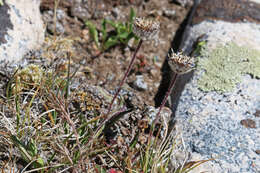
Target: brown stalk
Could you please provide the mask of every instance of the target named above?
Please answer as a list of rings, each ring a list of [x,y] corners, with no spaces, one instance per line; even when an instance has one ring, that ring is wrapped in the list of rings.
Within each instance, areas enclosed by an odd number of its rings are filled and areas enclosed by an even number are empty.
[[[108,116],[112,108],[112,106],[120,91],[122,86],[125,82],[128,75],[133,65],[136,58],[137,53],[139,50],[142,44],[143,40],[141,39],[139,42],[137,47],[134,53],[130,63],[126,72],[124,75],[124,76],[119,85],[119,87],[110,104],[108,110],[106,114],[106,118]]]
[[[162,109],[165,105],[168,98],[170,94],[172,89],[174,86],[178,76],[178,72],[177,74],[176,72],[172,78],[170,85],[162,102],[158,111],[156,115],[156,117],[152,124],[149,134],[148,144],[149,143],[151,142],[152,134],[154,130],[154,128],[156,124],[159,119],[160,115],[160,113]],[[157,135],[160,133],[160,130],[162,126],[161,124],[158,132]]]
[[[52,99],[50,100],[54,101],[54,102],[56,106],[54,108],[59,111],[60,111],[63,116],[63,117],[70,125],[71,126],[76,137],[76,142],[79,149],[80,155],[82,157],[82,153],[80,145],[79,136],[76,129],[74,122],[71,120],[70,115],[67,110],[66,108],[66,104],[64,100],[64,99],[58,97],[54,95],[55,94],[51,92],[51,95]],[[82,159],[81,157],[81,161],[78,163],[82,163]]]
[[[97,129],[94,134],[96,135],[110,118],[108,118],[109,113],[111,112],[112,106],[116,98],[117,98],[120,91],[122,87],[122,86],[125,82],[129,73],[132,68],[133,65],[136,58],[137,53],[139,50],[142,44],[143,40],[141,38],[136,49],[131,60],[127,70],[125,74],[124,75],[124,76],[119,85],[119,87],[116,92],[110,104],[107,112],[104,117],[104,119],[101,123],[99,127]]]

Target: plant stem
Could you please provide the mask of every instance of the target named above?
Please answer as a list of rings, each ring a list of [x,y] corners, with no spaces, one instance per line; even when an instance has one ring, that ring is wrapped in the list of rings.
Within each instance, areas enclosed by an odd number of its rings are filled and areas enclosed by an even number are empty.
[[[166,102],[168,98],[175,83],[178,76],[178,72],[177,74],[176,72],[172,78],[170,85],[166,94],[160,106],[158,113],[156,114],[156,118],[154,122],[155,123],[158,121],[160,113]]]
[[[170,85],[162,102],[160,106],[159,110],[156,115],[156,117],[152,124],[149,135],[149,139],[148,141],[150,142],[154,128],[159,118],[160,114],[160,113],[166,102],[168,98],[175,83],[177,79],[178,75],[178,73],[175,73],[173,77],[172,78]]]
[[[143,40],[141,39],[139,42],[137,47],[134,53],[131,61],[125,74],[119,85],[119,87],[110,104],[107,112],[105,116],[105,118],[108,116],[112,108],[112,106],[120,91],[122,86],[125,82],[128,75],[133,65],[136,58],[137,53],[139,50],[142,44]]]
[[[142,44],[143,40],[141,38],[136,49],[131,60],[131,61],[125,74],[119,85],[119,87],[110,104],[107,112],[104,117],[104,120],[101,122],[96,131],[94,134],[95,134],[94,137],[95,138],[101,133],[103,129],[102,129],[105,124],[109,119],[110,118],[107,118],[112,108],[112,106],[120,91],[122,86],[125,82],[128,75],[133,65],[136,58],[137,53],[139,50]]]

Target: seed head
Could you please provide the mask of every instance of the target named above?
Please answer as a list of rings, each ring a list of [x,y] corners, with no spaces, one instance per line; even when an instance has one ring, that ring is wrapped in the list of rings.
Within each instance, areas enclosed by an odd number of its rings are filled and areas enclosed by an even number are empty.
[[[134,34],[135,34],[143,40],[148,40],[157,39],[159,31],[160,25],[160,23],[158,21],[149,19],[139,18],[137,16],[134,20],[133,25],[133,30]]]
[[[173,52],[172,48],[171,50],[171,54],[168,54],[169,59],[168,62],[172,70],[176,73],[180,74],[184,74],[193,70],[195,66],[194,62],[194,58],[192,57],[187,56],[182,54],[182,52],[177,53],[177,54]]]

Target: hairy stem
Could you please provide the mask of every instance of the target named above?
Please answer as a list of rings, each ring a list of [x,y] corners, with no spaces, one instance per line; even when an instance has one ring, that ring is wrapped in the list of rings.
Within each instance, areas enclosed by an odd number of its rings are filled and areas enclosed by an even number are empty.
[[[170,85],[166,94],[160,106],[158,113],[156,114],[156,118],[154,122],[155,123],[157,123],[158,119],[159,119],[160,113],[162,109],[166,103],[166,102],[168,98],[175,83],[178,76],[178,73],[175,73],[171,81]]]
[[[156,117],[152,124],[149,135],[149,137],[148,141],[151,142],[152,132],[153,134],[154,128],[160,116],[160,113],[162,109],[166,103],[167,100],[176,81],[178,76],[178,72],[177,74],[176,72],[172,78],[170,85],[162,102],[160,106],[159,110],[156,115]],[[159,129],[160,131],[161,127],[161,125]]]
[[[125,74],[124,75],[124,76],[119,85],[119,87],[116,92],[109,106],[107,113],[106,112],[105,119],[108,116],[112,108],[112,106],[120,91],[122,86],[125,82],[130,71],[133,65],[136,58],[137,53],[139,50],[142,44],[143,40],[140,40],[136,49],[134,53],[131,61]]]
[[[136,58],[137,53],[139,50],[142,44],[143,40],[141,39],[139,42],[137,47],[134,53],[130,63],[126,72],[124,75],[124,76],[119,85],[119,87],[116,92],[110,104],[107,112],[104,117],[104,119],[99,126],[96,131],[95,134],[94,138],[98,137],[98,136],[102,131],[102,129],[107,121],[109,120],[108,116],[112,108],[112,106],[120,91],[122,86],[125,82],[128,75],[133,65]]]

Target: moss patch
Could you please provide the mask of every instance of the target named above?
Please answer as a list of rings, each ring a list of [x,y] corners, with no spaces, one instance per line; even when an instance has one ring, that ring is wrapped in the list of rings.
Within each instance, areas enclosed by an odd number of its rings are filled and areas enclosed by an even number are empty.
[[[260,78],[260,51],[250,49],[244,47],[240,47],[233,43],[229,43],[225,45],[218,46],[218,47],[211,51],[204,47],[201,51],[201,55],[198,62],[198,69],[202,69],[206,72],[202,76],[198,81],[198,87],[204,91],[216,91],[220,93],[231,91],[235,86],[235,85],[241,81],[241,76],[245,74],[250,74],[254,78]]]

